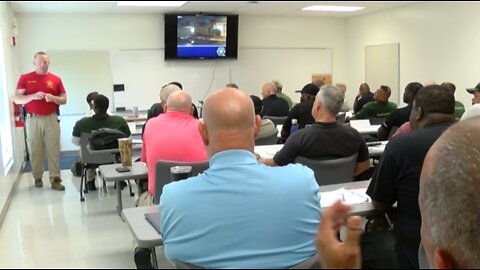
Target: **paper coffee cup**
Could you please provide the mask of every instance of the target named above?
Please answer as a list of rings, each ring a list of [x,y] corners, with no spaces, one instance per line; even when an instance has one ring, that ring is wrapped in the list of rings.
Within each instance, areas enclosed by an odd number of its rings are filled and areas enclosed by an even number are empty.
[[[118,140],[119,149],[122,165],[122,166],[127,167],[132,166],[132,142],[131,138],[121,138],[119,139]]]

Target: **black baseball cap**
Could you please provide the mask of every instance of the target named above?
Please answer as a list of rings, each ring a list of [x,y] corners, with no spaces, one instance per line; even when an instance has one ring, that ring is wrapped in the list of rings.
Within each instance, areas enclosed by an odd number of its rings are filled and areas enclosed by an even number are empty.
[[[468,93],[469,92],[471,94],[472,94],[477,91],[480,91],[480,83],[479,83],[473,88],[468,88],[466,89]]]
[[[319,87],[312,83],[308,83],[310,84],[306,84],[301,90],[297,90],[294,92],[301,93],[307,93],[311,95],[316,95],[319,91]]]

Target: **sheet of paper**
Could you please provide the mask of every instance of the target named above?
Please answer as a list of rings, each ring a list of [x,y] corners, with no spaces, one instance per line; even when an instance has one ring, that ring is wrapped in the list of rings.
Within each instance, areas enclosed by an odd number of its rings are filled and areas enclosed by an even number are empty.
[[[340,189],[328,192],[321,192],[320,195],[321,196],[320,203],[321,207],[328,207],[338,200],[342,201],[346,204],[357,204],[367,202],[370,200],[366,193],[366,188],[362,188],[350,189],[340,188]]]

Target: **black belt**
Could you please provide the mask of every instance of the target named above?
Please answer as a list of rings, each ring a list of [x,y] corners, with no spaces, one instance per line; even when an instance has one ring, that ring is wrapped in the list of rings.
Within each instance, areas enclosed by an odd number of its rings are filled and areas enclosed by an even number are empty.
[[[52,114],[54,113],[44,114],[37,114],[29,112],[26,112],[26,116],[30,117],[35,116],[47,116],[51,114]]]

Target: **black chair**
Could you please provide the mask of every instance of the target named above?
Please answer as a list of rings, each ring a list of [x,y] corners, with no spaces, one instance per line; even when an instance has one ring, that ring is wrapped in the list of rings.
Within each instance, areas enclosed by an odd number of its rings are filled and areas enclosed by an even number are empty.
[[[336,115],[336,120],[338,124],[344,124],[346,119],[346,114],[345,112],[341,112]]]
[[[95,153],[91,153],[88,149],[90,144],[89,139],[90,133],[82,132],[80,139],[80,156],[82,165],[80,187],[80,200],[81,202],[85,201],[84,193],[88,193],[86,177],[86,173],[87,169],[96,169],[99,165],[111,164],[116,163],[116,155],[111,152],[104,152],[98,151]],[[130,196],[134,196],[129,180],[127,181],[129,188]],[[103,185],[105,193],[106,191],[106,183],[103,179]],[[116,188],[122,188],[120,187],[115,187]]]
[[[281,116],[263,116],[263,119],[269,119],[276,125],[283,125],[285,121],[287,118],[287,116],[279,117]]]
[[[336,184],[343,183],[352,182],[354,178],[354,172],[357,161],[357,154],[355,154],[350,156],[342,158],[325,160],[316,160],[303,157],[300,156],[295,159],[295,163],[299,163],[304,165],[310,168],[314,171],[315,178],[319,186],[324,185]]]
[[[171,177],[170,168],[174,166],[191,166],[192,170],[191,175],[195,176],[209,168],[209,161],[197,162],[180,162],[172,161],[158,160],[155,164],[155,174],[154,195],[153,193],[154,198],[153,200],[155,204],[159,204],[160,197],[163,191],[163,187],[167,184],[171,182]]]
[[[276,144],[278,139],[278,135],[276,131],[275,133],[272,133],[272,134],[260,137],[257,137],[255,140],[255,145],[269,145]]]

